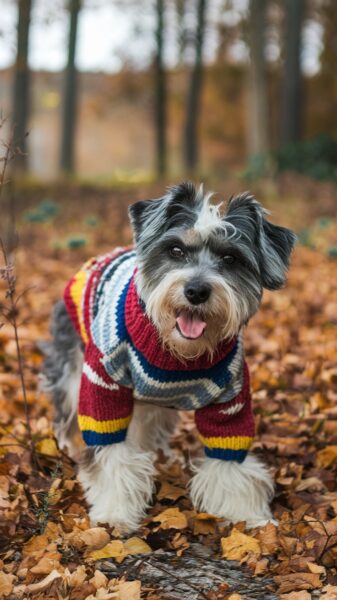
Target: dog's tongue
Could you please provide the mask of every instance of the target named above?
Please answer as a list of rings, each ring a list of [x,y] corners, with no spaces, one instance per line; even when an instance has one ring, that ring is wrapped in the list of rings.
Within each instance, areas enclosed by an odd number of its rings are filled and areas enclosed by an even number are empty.
[[[185,337],[195,339],[199,338],[203,333],[206,327],[206,323],[195,313],[191,312],[187,310],[183,310],[177,318],[177,323],[181,332]]]

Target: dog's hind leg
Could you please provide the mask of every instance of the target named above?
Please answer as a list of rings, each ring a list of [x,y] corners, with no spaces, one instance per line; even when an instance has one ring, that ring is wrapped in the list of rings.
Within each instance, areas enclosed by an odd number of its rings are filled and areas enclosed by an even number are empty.
[[[63,301],[59,301],[54,307],[51,324],[52,341],[40,345],[45,357],[41,378],[41,389],[50,394],[54,405],[54,430],[60,449],[67,448],[71,457],[76,458],[79,450],[78,443],[80,436],[77,420],[77,412],[80,382],[83,363],[82,343],[72,324],[68,315]]]
[[[156,405],[136,402],[134,408],[132,419],[128,431],[128,439],[132,440],[135,444],[144,450],[149,450],[154,451],[160,448],[168,458],[172,454],[169,445],[169,438],[173,435],[179,420],[179,412],[175,409],[167,408]]]

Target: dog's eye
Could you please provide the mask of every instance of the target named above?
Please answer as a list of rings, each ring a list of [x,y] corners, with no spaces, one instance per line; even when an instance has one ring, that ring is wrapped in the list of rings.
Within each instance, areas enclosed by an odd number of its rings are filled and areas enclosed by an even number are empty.
[[[185,253],[180,246],[175,246],[170,249],[170,253],[173,258],[183,258],[185,255]]]
[[[236,257],[230,254],[226,255],[225,254],[222,258],[223,263],[227,265],[231,265],[236,261]]]

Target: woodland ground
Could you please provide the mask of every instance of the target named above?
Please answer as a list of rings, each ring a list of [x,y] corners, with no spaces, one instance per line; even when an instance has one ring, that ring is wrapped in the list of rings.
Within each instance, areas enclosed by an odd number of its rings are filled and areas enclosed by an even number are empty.
[[[15,258],[18,294],[24,293],[18,304],[19,336],[24,362],[24,370],[31,424],[38,462],[35,466],[31,462],[13,330],[7,323],[0,330],[0,597],[12,600],[30,598],[36,600],[53,598],[75,600],[116,598],[122,600],[149,599],[269,599],[277,597],[290,600],[337,599],[337,258],[337,222],[331,217],[332,209],[319,201],[309,203],[290,201],[273,205],[276,221],[295,227],[304,243],[296,248],[286,288],[276,293],[265,293],[261,310],[252,320],[246,332],[246,349],[251,372],[257,431],[254,450],[270,467],[275,474],[276,490],[273,511],[281,525],[246,531],[244,523],[225,527],[212,516],[194,513],[186,489],[189,473],[189,461],[201,453],[191,414],[184,414],[179,432],[171,443],[177,460],[169,465],[163,455],[158,456],[158,476],[153,504],[141,529],[128,539],[121,539],[117,531],[105,527],[90,528],[86,506],[76,476],[75,465],[56,447],[51,428],[51,409],[48,399],[37,390],[38,375],[42,359],[37,343],[48,336],[48,322],[53,302],[60,297],[65,282],[88,256],[131,241],[131,234],[126,215],[128,201],[154,195],[149,189],[104,193],[94,190],[69,190],[48,192],[53,195],[46,200],[46,191],[26,194],[17,204],[17,222],[20,238]],[[6,303],[3,286],[0,301]]]

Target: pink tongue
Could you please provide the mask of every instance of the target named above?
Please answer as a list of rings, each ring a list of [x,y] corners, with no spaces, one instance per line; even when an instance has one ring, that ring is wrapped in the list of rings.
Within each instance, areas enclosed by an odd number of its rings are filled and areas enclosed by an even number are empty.
[[[195,313],[188,311],[182,311],[177,318],[177,323],[181,332],[185,337],[195,339],[199,338],[203,333],[206,327],[206,323]]]

